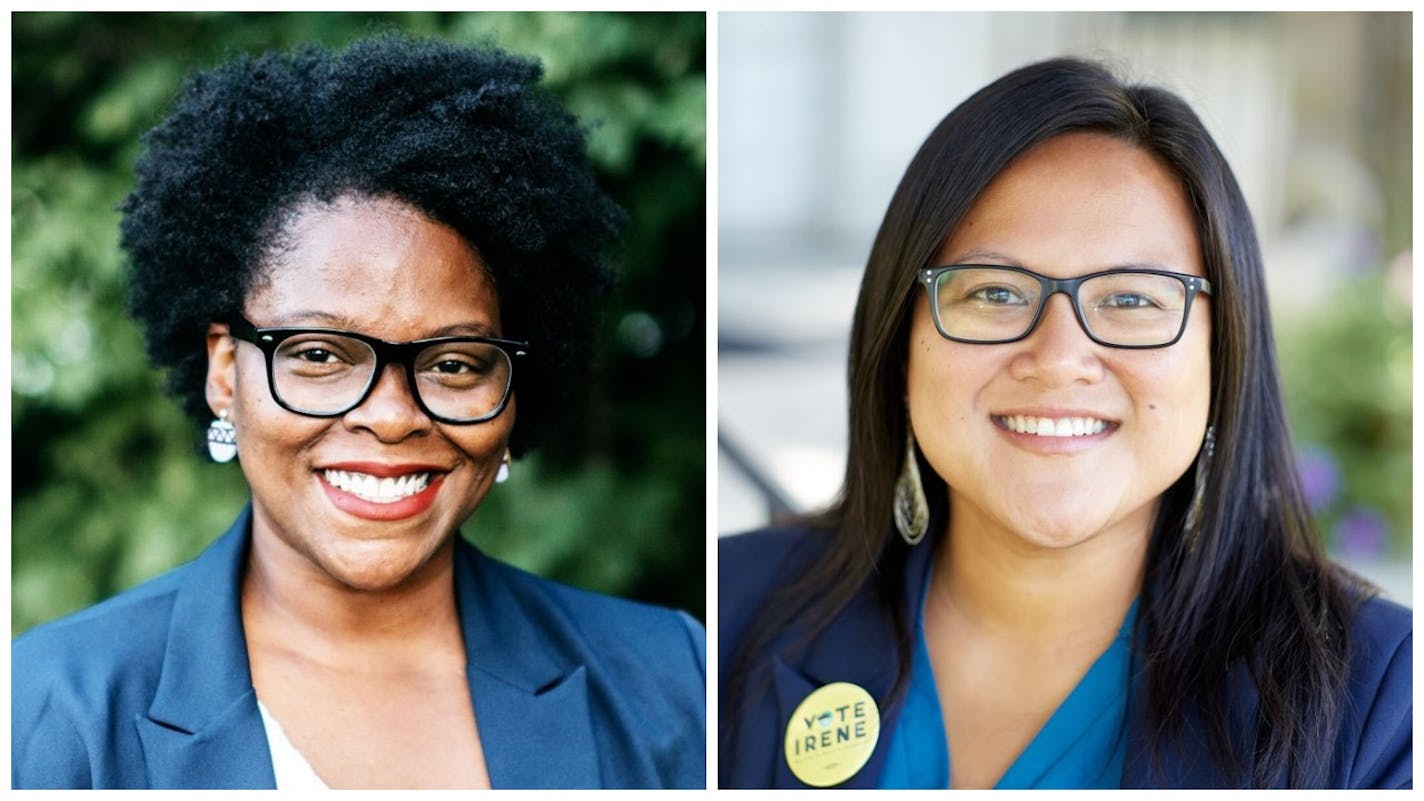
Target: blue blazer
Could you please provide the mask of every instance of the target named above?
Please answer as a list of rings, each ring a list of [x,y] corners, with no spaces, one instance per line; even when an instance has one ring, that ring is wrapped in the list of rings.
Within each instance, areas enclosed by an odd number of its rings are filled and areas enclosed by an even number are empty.
[[[16,788],[273,788],[276,781],[251,679],[239,607],[239,588],[250,536],[250,508],[225,535],[192,562],[89,609],[25,633],[12,643],[12,785]],[[469,662],[467,675],[491,783],[495,788],[705,787],[705,632],[687,615],[562,586],[492,560],[457,537],[455,581],[458,607]]]
[[[720,706],[721,736],[719,786],[739,788],[805,788],[791,772],[782,753],[785,727],[797,705],[816,688],[839,680],[860,685],[878,700],[887,697],[896,676],[896,642],[881,606],[867,587],[810,645],[788,658],[781,655],[796,634],[785,635],[755,658],[748,681],[750,695],[735,723],[724,694]],[[1412,787],[1412,618],[1410,610],[1381,599],[1371,599],[1358,612],[1352,630],[1352,653],[1342,725],[1336,741],[1327,785],[1340,788]],[[826,534],[805,529],[780,529],[724,538],[719,543],[719,663],[721,692],[726,693],[735,651],[747,629],[773,593],[799,576],[825,541]],[[1145,682],[1134,680],[1129,697],[1129,730],[1122,788],[1217,788],[1230,786],[1209,759],[1202,722],[1189,716],[1183,736],[1154,765],[1148,747],[1144,714]],[[1254,742],[1257,693],[1245,667],[1234,670],[1227,681],[1230,716],[1239,742]],[[896,700],[881,711],[881,735],[867,765],[840,787],[877,788],[903,700]],[[909,599],[918,599],[933,543],[929,539],[910,552],[903,608],[913,621]]]

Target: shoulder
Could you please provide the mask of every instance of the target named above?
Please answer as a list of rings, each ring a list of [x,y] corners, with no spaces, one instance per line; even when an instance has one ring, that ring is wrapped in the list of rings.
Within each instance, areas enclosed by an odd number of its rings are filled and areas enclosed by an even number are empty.
[[[762,596],[769,590],[799,576],[830,542],[831,534],[824,530],[798,526],[760,530],[721,538],[718,543],[719,598],[724,610],[728,603],[735,605],[747,596]]]
[[[545,624],[544,631],[598,659],[645,659],[653,653],[670,660],[680,656],[695,662],[698,673],[704,672],[705,632],[702,624],[684,612],[584,590],[541,577],[487,556],[475,550],[480,570],[496,576],[503,581],[519,600],[525,613]],[[642,664],[642,670],[656,669],[658,665]],[[676,666],[685,668],[690,662],[678,660]]]
[[[1332,784],[1342,787],[1412,787],[1412,610],[1376,596],[1364,602],[1355,613],[1350,632],[1350,664],[1342,734],[1337,748],[1336,763],[1343,772]]]
[[[584,590],[541,577],[489,557],[471,548],[480,577],[502,584],[521,617],[546,648],[558,653],[565,662],[586,665],[595,689],[627,696],[630,703],[667,705],[704,714],[706,659],[705,631],[702,624],[684,612]]]
[[[589,711],[597,735],[611,747],[607,750],[604,780],[618,786],[705,788],[706,674],[705,629],[687,613],[583,590],[540,577],[498,561],[470,547],[478,580],[501,588],[483,587],[486,599],[507,618],[494,624],[507,629],[516,617],[524,632],[509,632],[508,644],[522,637],[520,648],[552,654],[567,667],[579,666],[587,683]]]
[[[776,592],[796,581],[830,542],[831,535],[828,531],[802,526],[760,530],[721,538],[718,543],[718,565],[719,645],[722,657],[728,655],[746,627],[754,620]]]
[[[1414,612],[1389,600],[1372,597],[1358,606],[1350,623],[1350,664],[1344,695],[1330,787],[1345,788],[1412,788],[1414,783]]]
[[[105,770],[101,763],[114,754],[95,752],[96,743],[109,742],[110,735],[148,707],[160,675],[167,638],[167,625],[184,569],[180,568],[90,608],[30,630],[12,642],[12,785],[30,787],[86,787],[100,780],[95,772]]]
[[[1407,705],[1412,702],[1412,610],[1380,597],[1373,597],[1363,602],[1355,613],[1350,630],[1350,679],[1352,691],[1367,691],[1375,695],[1386,694]]]
[[[718,540],[719,566],[731,559],[734,563],[752,561],[756,562],[781,561],[807,549],[819,551],[829,536],[828,532],[807,526],[788,526],[757,530],[723,537]]]
[[[161,657],[174,596],[183,579],[185,565],[91,607],[52,622],[40,625],[16,638],[12,643],[13,688],[17,697],[27,690],[60,680],[78,681],[89,675],[100,681],[109,670],[119,669],[134,670],[156,661]]]
[[[1412,639],[1412,610],[1390,600],[1377,596],[1365,601],[1355,613],[1351,633],[1356,655],[1371,661],[1378,659],[1384,651],[1393,652]]]

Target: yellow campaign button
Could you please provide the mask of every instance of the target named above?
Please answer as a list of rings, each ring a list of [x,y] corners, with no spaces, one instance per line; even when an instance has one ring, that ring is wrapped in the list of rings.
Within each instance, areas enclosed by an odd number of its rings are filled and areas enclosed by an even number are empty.
[[[796,709],[787,725],[784,747],[786,761],[793,774],[804,783],[813,787],[828,787],[842,783],[854,775],[868,762],[877,742],[880,729],[879,710],[873,698],[864,688],[845,682],[837,682],[820,687],[805,698]]]

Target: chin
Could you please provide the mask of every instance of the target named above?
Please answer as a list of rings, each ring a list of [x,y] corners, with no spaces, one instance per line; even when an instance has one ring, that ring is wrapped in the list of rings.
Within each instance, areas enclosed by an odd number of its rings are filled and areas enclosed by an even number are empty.
[[[348,549],[345,553],[329,554],[322,567],[335,580],[348,588],[363,592],[380,592],[398,588],[409,580],[427,564],[435,549],[415,549],[406,544],[402,543],[398,545],[386,544],[382,546]]]
[[[1096,532],[1083,530],[1079,528],[1059,527],[1050,530],[1038,529],[1026,531],[1020,531],[1019,536],[1032,546],[1047,550],[1060,550],[1070,548],[1091,539]]]
[[[1082,511],[1064,509],[1050,516],[1044,516],[1009,518],[1008,527],[1022,540],[1031,546],[1044,549],[1057,550],[1073,547],[1091,539],[1107,525],[1097,523],[1099,516]]]

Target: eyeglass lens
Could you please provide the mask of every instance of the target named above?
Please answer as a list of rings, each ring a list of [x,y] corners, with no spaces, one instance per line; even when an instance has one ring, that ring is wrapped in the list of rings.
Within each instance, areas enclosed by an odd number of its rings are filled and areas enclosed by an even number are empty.
[[[1094,337],[1109,344],[1128,346],[1160,346],[1176,339],[1184,324],[1188,295],[1186,286],[1179,278],[1149,273],[1121,272],[1094,277],[1079,285],[1076,300],[1085,326]],[[946,335],[962,340],[991,342],[1017,339],[1027,333],[1038,315],[1043,287],[1035,277],[1015,271],[992,268],[969,267],[940,272],[933,286],[940,327]]]
[[[376,354],[366,342],[325,332],[292,336],[281,343],[272,356],[273,387],[282,402],[297,411],[318,414],[341,413],[359,403],[375,379]],[[419,352],[414,361],[415,388],[426,408],[438,417],[456,421],[481,419],[497,410],[509,388],[512,371],[509,354],[494,344],[456,341],[434,343]]]

